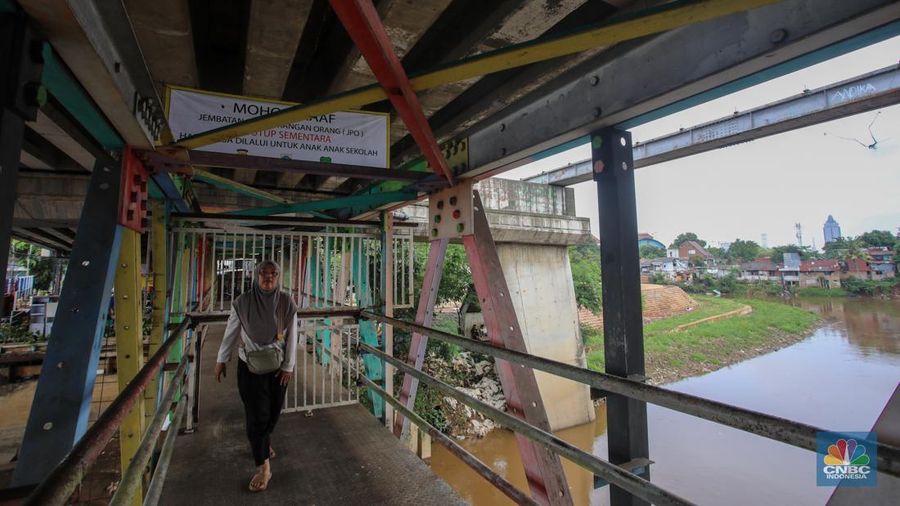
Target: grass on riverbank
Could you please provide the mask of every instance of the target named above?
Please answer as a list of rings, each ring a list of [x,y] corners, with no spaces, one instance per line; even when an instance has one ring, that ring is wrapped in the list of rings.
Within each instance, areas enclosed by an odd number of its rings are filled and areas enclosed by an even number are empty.
[[[840,288],[832,288],[830,289],[818,287],[808,287],[806,288],[801,288],[797,290],[796,295],[800,297],[831,298],[841,298],[849,296],[850,293]]]
[[[811,312],[781,303],[752,299],[726,299],[697,295],[693,295],[700,305],[697,309],[691,312],[646,324],[644,328],[645,356],[649,382],[656,384],[665,383],[711,371],[788,345],[800,339],[804,333],[813,327],[818,318]],[[586,332],[584,336],[588,366],[595,370],[603,370],[604,353],[602,333]],[[738,309],[747,304],[753,308],[753,312],[745,316],[736,316],[703,323],[678,331],[673,331],[677,326]]]

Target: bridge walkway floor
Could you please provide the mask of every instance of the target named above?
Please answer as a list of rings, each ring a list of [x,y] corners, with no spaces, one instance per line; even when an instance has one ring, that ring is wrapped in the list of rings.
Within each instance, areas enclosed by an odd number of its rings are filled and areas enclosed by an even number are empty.
[[[407,449],[363,407],[359,404],[316,410],[310,417],[301,412],[283,414],[273,434],[273,446],[278,455],[272,460],[273,477],[266,491],[254,494],[246,488],[255,468],[245,434],[243,409],[238,395],[234,360],[229,365],[228,378],[220,384],[212,378],[216,355],[225,325],[212,325],[202,346],[199,426],[195,432],[178,436],[160,504],[172,505],[275,504],[344,504],[449,505],[466,503],[422,461]]]

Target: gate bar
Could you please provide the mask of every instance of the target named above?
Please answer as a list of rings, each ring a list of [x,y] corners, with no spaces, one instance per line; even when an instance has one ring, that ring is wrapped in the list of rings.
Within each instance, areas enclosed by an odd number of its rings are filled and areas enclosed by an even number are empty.
[[[825,430],[813,426],[771,415],[615,376],[488,344],[394,318],[390,318],[367,311],[362,311],[361,317],[390,324],[410,332],[415,332],[459,346],[473,352],[489,355],[594,387],[599,389],[629,397],[725,425],[794,446],[812,451],[816,451],[816,433]],[[879,442],[877,452],[878,471],[900,477],[900,448]]]

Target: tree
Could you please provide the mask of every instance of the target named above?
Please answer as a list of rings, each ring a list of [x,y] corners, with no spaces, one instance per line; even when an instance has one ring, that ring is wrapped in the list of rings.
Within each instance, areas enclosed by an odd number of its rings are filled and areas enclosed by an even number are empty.
[[[671,248],[677,248],[683,243],[687,241],[695,241],[701,246],[705,248],[707,244],[707,242],[698,238],[696,234],[692,232],[685,232],[687,233],[682,233],[677,236],[670,247]]]
[[[757,243],[751,240],[746,240],[736,239],[729,248],[728,253],[728,257],[734,261],[739,262],[748,262],[759,257],[762,249]]]
[[[447,249],[444,260],[442,278],[436,298],[435,306],[448,302],[463,303],[473,282],[467,256],[463,246],[458,244],[450,244]],[[417,243],[415,247],[415,278],[416,300],[418,300],[418,293],[422,285],[428,256],[429,245],[424,243]]]
[[[784,253],[799,253],[801,260],[817,259],[819,255],[808,246],[800,246],[791,244],[789,245],[777,246],[770,249],[769,251],[769,255],[774,262],[782,261]]]
[[[709,247],[705,249],[716,261],[726,260],[728,257],[727,251],[722,248],[716,247]]]
[[[602,292],[599,247],[593,243],[585,243],[568,248],[576,301],[579,305],[587,308],[596,313],[602,311]]]
[[[659,248],[654,246],[645,244],[639,247],[639,254],[640,258],[658,258],[665,255],[665,250]]]
[[[898,241],[889,231],[873,230],[872,231],[864,233],[858,237],[856,239],[868,247],[886,247],[893,248]]]
[[[825,258],[834,260],[842,258],[844,251],[848,249],[850,241],[847,238],[841,237],[833,241],[826,243],[823,247]]]
[[[842,260],[846,261],[858,259],[868,261],[869,257],[865,247],[867,246],[860,239],[852,239],[847,241],[845,249],[840,250],[839,257]]]

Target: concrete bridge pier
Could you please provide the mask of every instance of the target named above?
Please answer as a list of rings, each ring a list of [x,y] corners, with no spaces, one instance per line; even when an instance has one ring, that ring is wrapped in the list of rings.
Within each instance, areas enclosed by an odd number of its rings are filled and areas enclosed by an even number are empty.
[[[549,244],[518,244],[506,243],[497,245],[498,253],[519,322],[523,332],[528,353],[585,368],[585,352],[578,322],[577,309],[567,247],[563,245]],[[558,430],[594,421],[594,412],[588,386],[539,371],[534,371],[552,430]]]
[[[589,220],[575,216],[574,189],[490,177],[475,184],[482,199],[491,232],[526,343],[528,353],[583,367],[586,362],[583,343],[579,328],[576,304],[567,247],[591,239]],[[535,370],[536,377],[552,430],[558,430],[594,421],[594,413],[590,397],[589,387]],[[419,225],[415,235],[421,240],[428,240],[428,210],[423,204],[403,208],[403,213]]]

